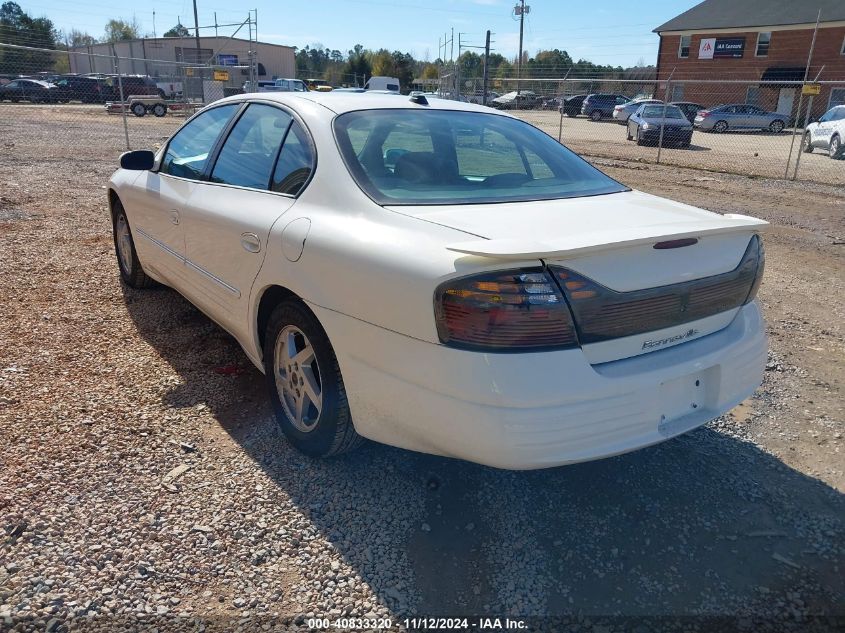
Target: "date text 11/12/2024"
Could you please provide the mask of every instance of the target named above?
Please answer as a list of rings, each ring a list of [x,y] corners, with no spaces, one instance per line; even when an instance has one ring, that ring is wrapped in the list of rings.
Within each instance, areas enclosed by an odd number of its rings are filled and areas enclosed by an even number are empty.
[[[519,630],[526,629],[527,625],[525,621],[518,619],[490,617],[467,618],[425,617],[404,618],[394,624],[400,625],[405,629],[421,631],[472,630]],[[337,629],[344,630],[393,630],[394,622],[389,618],[347,618],[311,618],[306,621],[307,625],[310,629],[323,630]]]

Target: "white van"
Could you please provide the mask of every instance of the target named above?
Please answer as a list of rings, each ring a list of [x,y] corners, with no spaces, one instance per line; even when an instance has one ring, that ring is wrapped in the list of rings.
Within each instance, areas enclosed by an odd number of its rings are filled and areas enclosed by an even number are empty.
[[[392,92],[399,93],[400,85],[398,78],[382,76],[372,76],[366,83],[364,87],[365,90],[386,90]]]

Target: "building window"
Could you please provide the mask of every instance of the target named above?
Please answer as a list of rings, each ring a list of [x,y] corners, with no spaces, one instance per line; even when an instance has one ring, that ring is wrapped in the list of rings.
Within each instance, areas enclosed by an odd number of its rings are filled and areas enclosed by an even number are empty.
[[[830,97],[828,107],[829,108],[840,105],[845,105],[845,88],[832,88],[830,93]]]
[[[748,86],[746,96],[746,103],[753,105],[760,105],[760,86]]]
[[[690,49],[691,41],[691,35],[682,35],[680,38],[678,54],[679,58],[688,58]]]
[[[841,49],[841,55],[845,55],[845,38],[843,38],[843,41]]]
[[[758,35],[756,49],[756,56],[760,57],[764,57],[768,55],[769,48],[770,46],[771,32],[759,32]]]
[[[684,84],[674,84],[673,82],[671,93],[671,102],[677,102],[682,101],[684,97]]]

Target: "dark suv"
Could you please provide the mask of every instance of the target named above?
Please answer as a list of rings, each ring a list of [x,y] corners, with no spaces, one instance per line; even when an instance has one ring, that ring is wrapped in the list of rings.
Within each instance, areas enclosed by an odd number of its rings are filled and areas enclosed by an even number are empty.
[[[615,107],[631,100],[629,98],[619,94],[609,94],[599,93],[587,95],[581,106],[581,114],[589,116],[591,120],[598,121],[604,118],[611,118]]]
[[[101,103],[106,101],[110,89],[103,78],[73,75],[65,75],[55,79],[56,93],[58,99],[64,101],[81,101],[84,103]]]
[[[134,75],[129,76],[123,76],[121,80],[124,98],[128,99],[129,96],[142,95],[154,95],[165,99],[165,94],[163,90],[159,89],[155,81],[148,76]],[[109,95],[110,100],[120,100],[120,88],[118,76],[110,76],[107,80]]]

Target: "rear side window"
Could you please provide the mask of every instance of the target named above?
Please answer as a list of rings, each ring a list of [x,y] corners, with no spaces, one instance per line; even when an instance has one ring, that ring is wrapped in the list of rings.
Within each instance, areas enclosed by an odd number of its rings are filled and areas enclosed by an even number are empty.
[[[269,186],[271,174],[283,139],[292,121],[292,117],[278,108],[261,104],[251,104],[233,127],[220,152],[211,175],[212,182],[266,190]]]
[[[314,155],[308,136],[300,124],[294,120],[284,141],[273,176],[272,190],[276,192],[291,195],[297,195],[308,180],[312,171],[314,162]]]
[[[241,104],[230,104],[205,111],[189,122],[171,139],[161,164],[160,173],[196,180],[200,179],[206,167],[210,153],[223,129]]]

